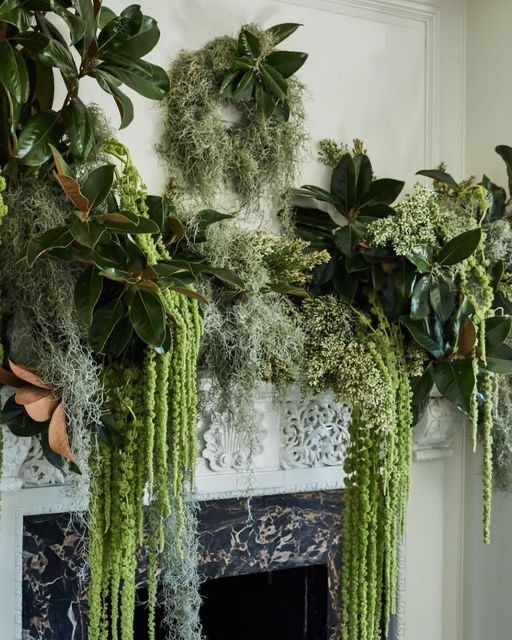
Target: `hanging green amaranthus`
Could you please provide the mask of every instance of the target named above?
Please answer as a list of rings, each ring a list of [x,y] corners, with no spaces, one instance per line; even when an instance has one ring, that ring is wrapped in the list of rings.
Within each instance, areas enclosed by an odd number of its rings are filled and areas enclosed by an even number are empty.
[[[353,407],[349,446],[345,462],[346,484],[343,538],[344,542],[342,592],[342,640],[376,640],[381,637],[382,627],[388,628],[391,615],[396,612],[396,585],[398,577],[398,551],[403,536],[408,495],[412,440],[411,431],[412,424],[411,395],[401,337],[397,330],[388,323],[378,308],[374,307],[379,317],[379,326],[375,330],[364,320],[365,329],[358,337],[358,354],[351,364],[347,362],[342,367],[347,370],[365,369],[367,362],[379,370],[373,382],[378,385],[377,406],[364,391],[360,396],[355,386],[351,395]]]
[[[100,443],[91,458],[97,480],[92,486],[90,505],[90,551],[91,567],[89,640],[131,640],[133,636],[133,621],[136,585],[137,550],[147,538],[149,610],[149,637],[154,638],[157,589],[157,558],[163,547],[165,538],[164,525],[173,508],[178,521],[177,539],[171,542],[179,546],[185,523],[185,492],[193,484],[196,456],[196,364],[202,328],[202,323],[197,302],[174,291],[166,290],[159,293],[166,315],[172,326],[172,345],[166,353],[147,349],[142,363],[122,368],[115,363],[104,370],[104,381],[111,403],[111,412],[120,431],[121,443],[115,447]],[[118,176],[117,185],[123,210],[145,214],[144,188],[126,150],[116,142],[114,151],[123,164]],[[169,257],[164,245],[156,242],[148,235],[141,235],[137,239],[151,266]],[[143,507],[145,492],[150,506],[146,527]]]

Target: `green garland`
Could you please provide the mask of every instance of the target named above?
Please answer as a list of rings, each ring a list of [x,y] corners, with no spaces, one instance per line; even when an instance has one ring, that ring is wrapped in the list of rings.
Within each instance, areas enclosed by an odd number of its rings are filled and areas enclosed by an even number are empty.
[[[342,640],[376,640],[381,637],[382,624],[387,630],[391,615],[396,612],[396,585],[398,577],[397,555],[404,531],[406,508],[409,490],[409,471],[411,459],[412,435],[411,393],[401,337],[387,322],[378,308],[374,306],[380,324],[375,330],[364,320],[359,328],[359,339],[378,367],[381,379],[385,381],[385,391],[380,407],[369,409],[364,398],[352,398],[353,406],[349,445],[345,462],[346,481],[343,537],[344,541],[342,595]],[[386,415],[386,424],[381,420]]]
[[[144,493],[147,489],[150,506],[147,535],[149,610],[149,635],[154,638],[154,619],[157,593],[156,582],[157,557],[162,550],[165,538],[164,525],[174,507],[179,523],[175,544],[179,546],[184,530],[185,512],[184,497],[188,486],[193,486],[196,456],[196,364],[202,329],[202,323],[197,302],[167,289],[161,293],[164,308],[174,327],[173,343],[169,352],[162,354],[147,350],[143,364],[129,366],[109,365],[104,372],[104,383],[110,398],[111,410],[122,433],[123,445],[117,448],[100,443],[90,459],[96,481],[91,486],[90,511],[90,562],[91,566],[89,640],[131,640],[133,636],[133,617],[135,602],[135,579],[138,549],[144,542]],[[125,211],[144,208],[144,188],[125,147],[113,141],[107,149],[123,163],[123,170],[118,173],[117,186]],[[137,238],[151,265],[168,256],[165,246],[155,244],[151,236],[141,236]],[[110,618],[106,605],[109,601]]]

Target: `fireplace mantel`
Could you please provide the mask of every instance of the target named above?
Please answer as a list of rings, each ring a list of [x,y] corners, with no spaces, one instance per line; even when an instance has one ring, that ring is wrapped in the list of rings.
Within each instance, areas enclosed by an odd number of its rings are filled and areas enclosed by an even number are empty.
[[[261,417],[256,452],[251,473],[246,472],[241,463],[246,456],[241,439],[227,433],[224,425],[203,421],[197,426],[201,453],[197,468],[197,495],[200,500],[230,498],[251,495],[269,495],[340,489],[344,486],[343,461],[348,441],[349,408],[335,400],[331,393],[305,397],[293,388],[282,405],[275,404],[272,386],[262,385],[257,396],[255,408]],[[4,623],[5,640],[21,640],[21,589],[23,520],[25,516],[85,509],[86,505],[78,502],[64,476],[44,459],[38,441],[15,437],[4,427],[4,461],[1,481],[2,503],[0,526],[0,556],[2,560],[2,574],[0,578],[0,618]],[[432,395],[425,414],[414,430],[414,459],[417,463],[444,458],[452,454],[451,442],[454,435],[463,423],[463,415],[443,398]],[[392,636],[394,640],[403,640],[404,598],[404,562],[399,586],[399,610]]]

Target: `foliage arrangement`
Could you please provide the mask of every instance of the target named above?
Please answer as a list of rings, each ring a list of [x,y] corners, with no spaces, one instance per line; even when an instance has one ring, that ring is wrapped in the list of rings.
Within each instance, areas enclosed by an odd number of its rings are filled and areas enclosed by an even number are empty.
[[[196,363],[203,325],[193,284],[204,269],[213,275],[215,268],[203,262],[193,265],[186,260],[182,230],[167,199],[148,195],[126,149],[113,138],[98,109],[84,104],[79,96],[80,80],[88,75],[113,96],[121,115],[121,126],[128,126],[133,116],[132,104],[120,88],[124,84],[149,99],[160,100],[168,91],[168,77],[162,69],[143,60],[159,40],[158,24],[133,4],[119,14],[91,0],[22,2],[5,0],[0,5],[0,146],[2,241],[2,335],[4,368],[0,372],[0,382],[17,390],[3,408],[3,421],[18,436],[40,436],[45,455],[52,463],[81,475],[77,487],[89,497],[89,639],[132,639],[135,601],[135,572],[138,552],[144,542],[148,566],[150,601],[149,637],[155,637],[154,615],[157,595],[157,559],[166,541],[181,555],[181,542],[191,552],[188,495],[193,484],[196,454]],[[54,107],[54,75],[59,73],[68,92],[60,109]],[[223,216],[214,212],[203,212],[204,226]]]
[[[510,266],[509,256],[510,220],[504,190],[485,177],[477,185],[473,179],[458,183],[443,168],[418,172],[434,179],[434,190],[418,185],[410,195],[392,207],[404,183],[374,177],[371,164],[360,141],[356,141],[352,150],[327,139],[321,143],[320,158],[333,170],[329,190],[307,185],[297,193],[329,205],[325,210],[304,205],[302,198],[295,211],[296,232],[314,248],[327,251],[331,259],[314,270],[310,293],[315,297],[303,303],[303,327],[306,333],[306,361],[303,369],[307,384],[315,390],[331,389],[353,406],[351,441],[346,463],[347,503],[344,519],[344,613],[342,638],[378,638],[395,607],[396,554],[403,527],[411,449],[411,427],[420,417],[433,385],[469,417],[475,448],[478,432],[483,443],[483,540],[490,542],[493,428],[507,412],[508,381],[501,374],[512,373],[512,352],[507,342],[511,327],[509,294]],[[511,176],[512,149],[502,146],[497,148]],[[506,451],[506,436],[501,435],[502,452]],[[499,395],[505,398],[504,408],[500,411]]]
[[[219,37],[197,51],[180,53],[167,74],[143,59],[159,41],[158,24],[133,4],[117,15],[97,0],[1,0],[0,5],[0,193],[3,365],[0,382],[16,390],[3,409],[3,421],[16,435],[38,435],[50,462],[80,474],[89,498],[89,640],[133,640],[137,555],[144,548],[148,566],[149,638],[155,638],[158,564],[163,567],[161,584],[170,638],[200,640],[194,488],[198,366],[210,383],[199,404],[204,414],[227,423],[245,439],[249,465],[256,441],[255,389],[262,379],[282,393],[293,382],[309,392],[331,390],[353,408],[345,473],[342,640],[378,640],[396,609],[397,553],[402,538],[409,485],[412,425],[420,418],[433,386],[469,417],[474,446],[479,435],[483,446],[483,525],[485,542],[490,540],[492,475],[501,488],[511,485],[511,387],[504,375],[512,373],[512,226],[506,191],[486,178],[457,183],[444,167],[418,172],[434,180],[433,189],[421,185],[397,203],[405,183],[376,176],[363,143],[356,139],[352,148],[329,139],[320,143],[320,158],[332,171],[328,189],[307,184],[298,191],[291,224],[286,214],[305,143],[302,86],[295,76],[308,55],[275,48],[300,26],[286,23],[266,29],[246,24],[237,38]],[[149,196],[126,148],[114,138],[98,110],[79,98],[80,80],[88,75],[117,102],[123,128],[133,119],[133,105],[120,87],[124,85],[150,99],[164,101],[165,133],[160,148],[170,173],[169,196]],[[274,229],[285,220],[284,235],[247,228],[247,219],[267,204]],[[67,91],[60,109],[54,108],[54,79],[58,74]],[[496,148],[505,162],[512,189],[512,147]],[[233,198],[242,216],[210,209]]]
[[[262,200],[270,201],[272,209],[281,208],[283,196],[287,195],[295,184],[296,174],[302,159],[306,138],[301,83],[292,75],[305,62],[306,54],[274,50],[275,45],[293,33],[298,25],[284,24],[265,30],[253,25],[242,27],[238,40],[227,36],[216,38],[197,51],[182,51],[172,63],[169,73],[171,88],[164,102],[164,136],[159,149],[169,168],[169,174],[176,177],[189,197],[200,199],[209,206],[226,206],[226,190],[234,195],[235,205],[259,213]]]

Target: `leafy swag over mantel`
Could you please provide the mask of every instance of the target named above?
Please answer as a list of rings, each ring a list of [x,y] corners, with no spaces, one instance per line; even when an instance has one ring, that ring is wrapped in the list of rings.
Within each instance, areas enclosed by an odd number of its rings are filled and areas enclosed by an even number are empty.
[[[169,72],[143,59],[159,43],[159,26],[135,4],[116,14],[97,0],[3,0],[0,4],[0,186],[3,366],[0,381],[14,391],[3,408],[3,422],[18,436],[39,437],[46,458],[78,479],[75,490],[89,493],[89,639],[132,640],[138,554],[143,548],[148,568],[149,638],[154,638],[157,594],[163,594],[170,637],[185,640],[201,639],[193,494],[196,459],[196,407],[221,419],[245,439],[251,465],[258,423],[253,400],[259,379],[272,383],[280,396],[294,382],[308,393],[330,390],[351,407],[350,443],[345,464],[346,480],[341,637],[345,640],[378,640],[396,609],[397,555],[404,529],[411,455],[411,428],[423,411],[433,385],[468,416],[475,448],[479,435],[483,445],[484,540],[489,541],[493,455],[502,487],[511,477],[505,453],[512,450],[512,395],[506,375],[512,373],[511,325],[512,295],[512,231],[508,195],[487,178],[457,182],[443,167],[418,172],[434,180],[432,188],[420,185],[402,199],[403,181],[377,177],[361,140],[349,148],[328,139],[320,142],[320,159],[330,170],[329,187],[308,185],[293,191],[305,141],[302,85],[296,76],[308,54],[279,48],[301,25],[243,25],[237,39],[226,35],[193,52],[180,52]],[[90,77],[116,102],[123,128],[133,120],[133,106],[122,85],[152,100],[163,101],[164,135],[158,147],[170,171],[167,195],[149,195],[126,147],[115,139],[101,111],[80,98],[80,81]],[[198,368],[211,381],[197,403],[196,376]],[[512,177],[512,147],[500,146],[497,150]],[[61,102],[54,92],[55,75],[65,87]]]

